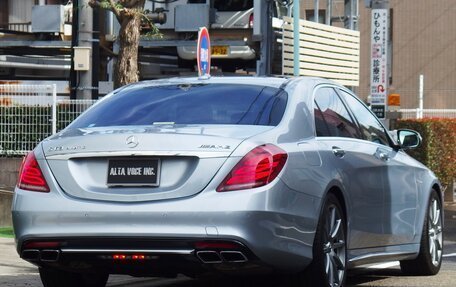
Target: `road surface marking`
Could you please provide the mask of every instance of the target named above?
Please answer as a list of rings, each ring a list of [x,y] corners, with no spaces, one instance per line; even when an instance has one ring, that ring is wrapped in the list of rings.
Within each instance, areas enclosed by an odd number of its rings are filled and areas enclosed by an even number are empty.
[[[456,253],[453,253],[449,254],[444,254],[443,257],[455,257],[456,255]]]

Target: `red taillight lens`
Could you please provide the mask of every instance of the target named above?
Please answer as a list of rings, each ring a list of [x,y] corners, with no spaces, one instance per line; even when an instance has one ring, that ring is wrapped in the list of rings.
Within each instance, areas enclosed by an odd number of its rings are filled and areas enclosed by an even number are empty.
[[[257,147],[244,156],[241,160],[233,169],[219,186],[216,191],[220,192],[247,189],[263,186],[273,181],[281,171],[285,164],[288,156],[286,152],[279,148],[271,144],[268,144]]]
[[[33,152],[30,152],[23,160],[19,175],[17,186],[21,189],[32,191],[41,192],[48,192],[50,191],[45,179],[40,168]]]
[[[253,28],[254,22],[254,14],[252,14],[254,13],[250,14],[249,19],[249,28]]]

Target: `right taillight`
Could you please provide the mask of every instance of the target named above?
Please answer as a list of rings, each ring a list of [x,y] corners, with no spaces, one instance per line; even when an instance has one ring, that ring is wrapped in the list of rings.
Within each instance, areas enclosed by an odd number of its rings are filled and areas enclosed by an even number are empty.
[[[288,156],[286,152],[276,146],[271,144],[258,146],[247,154],[241,160],[232,170],[218,187],[216,191],[220,192],[247,189],[263,186],[273,181],[284,167]]]
[[[254,14],[252,14],[254,13],[250,14],[249,19],[249,28],[253,28],[254,24]]]
[[[46,181],[40,168],[35,156],[33,152],[30,152],[23,160],[19,175],[17,186],[21,189],[30,191],[41,192],[48,192],[50,191]]]

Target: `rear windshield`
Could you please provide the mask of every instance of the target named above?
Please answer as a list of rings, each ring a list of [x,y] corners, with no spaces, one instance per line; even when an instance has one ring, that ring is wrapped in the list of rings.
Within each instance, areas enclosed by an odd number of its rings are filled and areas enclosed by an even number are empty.
[[[282,118],[287,100],[287,93],[280,89],[255,85],[213,84],[184,84],[182,85],[171,85],[143,87],[132,90],[128,89],[110,97],[92,108],[75,120],[69,128],[78,128],[112,126],[150,125],[167,123],[174,124],[217,124],[240,125],[259,125],[274,126],[278,124]]]

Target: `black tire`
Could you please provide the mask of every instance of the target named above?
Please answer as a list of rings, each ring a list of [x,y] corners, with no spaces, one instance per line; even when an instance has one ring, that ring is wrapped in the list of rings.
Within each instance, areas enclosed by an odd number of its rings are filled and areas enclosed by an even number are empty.
[[[87,274],[73,273],[65,271],[57,270],[49,268],[44,268],[40,267],[39,269],[40,277],[44,287],[96,287],[105,287],[109,276],[109,274],[101,273],[103,274]]]
[[[346,245],[346,222],[344,213],[340,203],[334,194],[329,194],[326,198],[316,231],[313,247],[313,260],[311,264],[304,273],[304,278],[305,286],[344,286],[347,272],[346,268],[347,264]]]
[[[424,222],[419,254],[417,258],[412,260],[404,260],[400,262],[402,272],[408,275],[426,276],[438,274],[441,266],[443,251],[443,214],[442,203],[440,198],[435,190],[432,190],[429,200]]]

